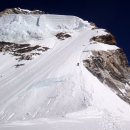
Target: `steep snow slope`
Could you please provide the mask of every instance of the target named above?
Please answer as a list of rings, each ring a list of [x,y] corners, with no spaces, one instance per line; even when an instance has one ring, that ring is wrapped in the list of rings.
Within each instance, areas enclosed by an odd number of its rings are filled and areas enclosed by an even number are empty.
[[[40,15],[34,15],[12,14],[0,17],[0,41],[21,44],[26,44],[37,45],[52,48],[36,56],[31,60],[17,61],[14,56],[9,53],[5,50],[0,53],[0,103],[0,114],[1,130],[8,129],[46,129],[50,130],[52,129],[59,130],[63,129],[73,130],[71,129],[80,130],[129,130],[130,116],[130,106],[116,95],[113,91],[104,84],[99,81],[94,75],[84,67],[83,62],[84,58],[88,57],[89,58],[94,50],[98,51],[102,50],[107,51],[116,50],[119,48],[114,45],[109,45],[97,42],[93,43],[90,39],[94,37],[108,34],[104,29],[96,29],[89,23],[77,17],[73,16],[50,15],[46,14]],[[66,40],[57,39],[55,35],[62,32],[72,36],[64,39]],[[19,63],[24,63],[23,66],[16,68],[15,65]]]

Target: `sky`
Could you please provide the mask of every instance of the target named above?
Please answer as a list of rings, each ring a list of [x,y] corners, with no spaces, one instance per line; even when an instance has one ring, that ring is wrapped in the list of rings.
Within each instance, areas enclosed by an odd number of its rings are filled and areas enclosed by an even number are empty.
[[[122,48],[123,48],[128,58],[130,64],[130,4],[129,0],[0,0],[0,11],[5,10],[3,9],[10,8],[19,7],[27,9],[37,9],[45,11],[47,13],[54,14],[73,15],[77,16],[85,20],[87,20],[91,22],[94,22],[98,27],[107,29],[110,32],[115,36],[117,41],[117,45]]]

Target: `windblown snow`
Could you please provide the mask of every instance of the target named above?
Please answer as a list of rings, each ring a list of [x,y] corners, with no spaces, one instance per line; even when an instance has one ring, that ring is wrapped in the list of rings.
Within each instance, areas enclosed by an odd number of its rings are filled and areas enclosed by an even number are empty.
[[[89,40],[94,36],[106,35],[108,33],[103,29],[96,28],[88,22],[74,16],[54,15],[46,14],[38,15],[10,14],[0,17],[0,41],[21,44],[27,44],[44,46],[49,48],[49,50],[44,52],[33,59],[28,61],[20,61],[25,64],[18,68],[13,67],[19,62],[14,57],[8,53],[1,52],[0,55],[0,123],[0,130],[26,130],[30,129],[32,130],[36,129],[43,130],[41,129],[52,130],[123,130],[130,130],[130,106],[116,95],[116,94],[103,84],[83,66],[83,59],[92,55],[91,51],[96,50],[104,50],[106,51],[119,49],[114,45],[110,45],[99,43],[93,43]],[[62,32],[72,36],[63,40],[57,38],[55,35]]]

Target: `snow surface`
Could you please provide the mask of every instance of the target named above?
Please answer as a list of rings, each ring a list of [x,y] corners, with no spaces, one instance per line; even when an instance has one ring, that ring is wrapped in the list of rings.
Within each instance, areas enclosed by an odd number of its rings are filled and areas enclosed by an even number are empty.
[[[6,15],[2,17],[0,17],[0,40],[3,41],[10,42],[23,43],[40,44],[46,45],[47,40],[48,41],[50,42],[48,47],[53,47],[53,46],[55,42],[55,35],[60,32],[70,32],[70,33],[76,30],[82,29],[88,26],[89,27],[90,27],[88,22],[86,22],[79,18],[74,16],[70,16],[54,15],[47,14],[41,15],[36,15],[14,14],[9,14],[11,15]]]
[[[103,84],[84,67],[82,61],[85,56],[91,55],[91,50],[115,50],[119,47],[99,43],[91,44],[90,39],[94,36],[103,35],[108,34],[102,29],[92,29],[93,27],[86,21],[74,16],[51,15],[45,14],[43,15],[9,15],[0,17],[0,41],[7,41],[21,44],[25,43],[36,44],[41,44],[45,46],[50,46],[52,49],[35,58],[31,61],[23,61],[27,64],[17,69],[14,66],[17,62],[12,55],[0,53],[0,123],[0,130],[26,130],[30,129],[32,130],[36,129],[40,130],[44,129],[49,130],[130,130],[130,106],[122,100],[113,92],[109,88]],[[62,41],[57,39],[54,35],[60,32],[71,33],[71,37]]]

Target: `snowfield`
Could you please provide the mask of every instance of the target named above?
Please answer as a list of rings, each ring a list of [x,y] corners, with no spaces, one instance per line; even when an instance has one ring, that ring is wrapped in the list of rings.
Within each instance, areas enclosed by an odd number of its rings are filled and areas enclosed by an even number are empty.
[[[22,61],[25,65],[18,68],[13,67],[19,62],[12,56],[13,55],[0,53],[0,130],[44,130],[42,129],[49,130],[130,130],[130,106],[122,100],[109,88],[103,84],[85,68],[82,61],[91,55],[91,51],[96,50],[102,50],[106,51],[119,49],[117,46],[98,43],[92,44],[90,40],[93,36],[107,35],[104,29],[93,29],[94,27],[88,22],[74,16],[67,16],[43,14],[44,15],[31,15],[13,14],[11,15],[7,15],[0,17],[0,41],[11,42],[21,44],[28,43],[32,45],[39,45],[49,47],[49,50],[29,61]],[[61,32],[65,32],[71,35],[71,37],[61,40],[56,38],[55,35]]]

